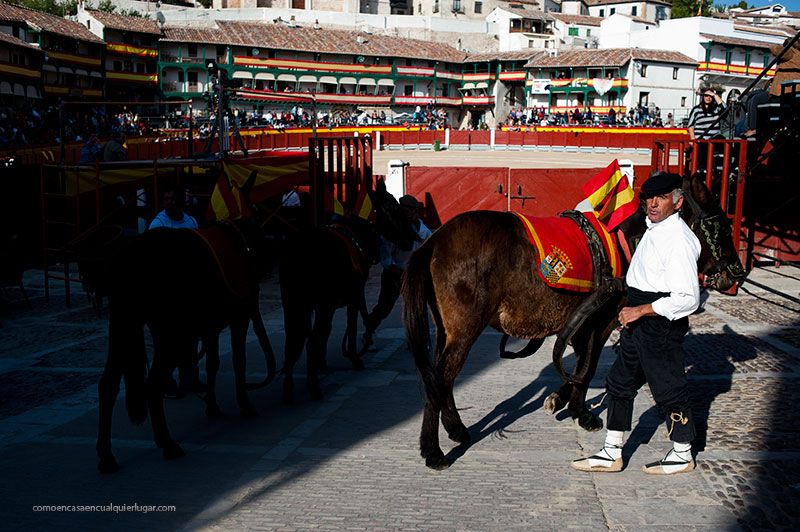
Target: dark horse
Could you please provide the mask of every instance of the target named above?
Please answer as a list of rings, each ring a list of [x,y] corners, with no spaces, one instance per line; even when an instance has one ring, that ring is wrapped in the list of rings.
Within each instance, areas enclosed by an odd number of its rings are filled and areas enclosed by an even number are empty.
[[[356,215],[341,217],[323,226],[303,232],[290,239],[283,251],[280,266],[280,280],[286,337],[283,399],[287,404],[293,401],[293,369],[307,342],[307,384],[311,398],[321,400],[323,395],[318,379],[318,370],[326,368],[326,350],[336,309],[346,306],[348,317],[343,349],[355,369],[364,369],[356,345],[356,326],[358,314],[365,311],[364,289],[370,267],[378,261],[381,236],[397,243],[401,248],[410,249],[417,236],[407,221],[396,199],[386,191],[384,181],[378,181],[376,189],[368,192],[374,211],[374,222]]]
[[[526,354],[533,354],[545,337],[561,332],[579,307],[590,295],[549,288],[534,271],[540,261],[528,239],[522,223],[515,214],[487,211],[463,213],[449,221],[438,230],[412,255],[402,291],[404,302],[404,318],[408,343],[425,387],[426,400],[420,438],[421,454],[429,468],[442,469],[450,466],[439,445],[439,416],[451,440],[469,445],[471,438],[457,411],[453,395],[454,382],[464,363],[471,347],[488,325],[511,336],[530,339],[533,346]],[[569,412],[585,430],[599,430],[603,422],[586,408],[585,399],[589,383],[594,375],[602,348],[613,329],[617,313],[623,301],[623,292],[618,292],[592,311],[570,336],[576,357],[574,373],[567,377],[561,365],[561,353],[554,353],[556,368],[565,379],[565,384],[545,401],[545,410],[553,414],[568,404]],[[727,290],[745,274],[732,243],[729,222],[701,179],[694,177],[683,182],[686,199],[682,215],[703,244],[698,268],[712,288]],[[637,243],[646,228],[642,209],[626,220],[620,228],[627,242]],[[430,308],[436,327],[434,360],[429,360],[430,343],[426,305]]]
[[[205,412],[210,416],[219,415],[214,383],[219,366],[218,335],[224,328],[230,326],[237,402],[243,415],[253,416],[255,411],[247,396],[247,389],[264,385],[274,378],[275,360],[258,307],[259,273],[251,244],[260,238],[260,230],[252,221],[222,223],[197,231],[186,229],[157,229],[143,233],[113,259],[113,277],[109,289],[109,343],[108,358],[99,385],[99,430],[97,444],[100,472],[115,472],[119,467],[111,451],[111,431],[113,407],[119,391],[120,379],[125,378],[127,411],[132,423],[141,424],[146,420],[149,409],[156,445],[163,450],[165,459],[183,456],[182,448],[170,437],[164,413],[163,396],[168,378],[175,368],[198,362],[196,341],[201,338],[205,347],[208,384]],[[245,381],[245,351],[247,330],[251,320],[267,362],[267,378],[259,385],[247,385]],[[148,369],[144,332],[145,325],[150,329],[154,346],[152,363]]]

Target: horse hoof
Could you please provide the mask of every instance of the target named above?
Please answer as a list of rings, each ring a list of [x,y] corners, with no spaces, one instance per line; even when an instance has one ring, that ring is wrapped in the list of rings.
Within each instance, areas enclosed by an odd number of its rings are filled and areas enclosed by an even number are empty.
[[[564,404],[559,404],[561,403],[558,392],[554,392],[545,399],[543,408],[546,413],[552,415],[556,413],[563,408]]]
[[[468,445],[472,443],[472,440],[467,428],[462,426],[461,428],[448,434],[449,439],[457,443],[464,445]]]
[[[441,451],[439,451],[430,455],[425,458],[426,464],[427,467],[436,470],[442,470],[447,469],[450,465],[449,463]]]
[[[576,420],[579,426],[585,430],[590,432],[594,432],[598,431],[603,428],[603,423],[601,419],[593,414],[589,413],[577,417]]]
[[[119,464],[117,462],[113,456],[109,456],[104,458],[101,458],[98,464],[98,471],[102,474],[112,474],[118,472],[120,468]]]
[[[218,405],[214,404],[215,405],[208,405],[206,408],[205,413],[208,418],[214,419],[218,419],[223,417],[222,413]]]
[[[175,442],[171,442],[171,443],[165,446],[162,453],[164,458],[168,460],[178,459],[186,455],[185,453],[179,445]]]

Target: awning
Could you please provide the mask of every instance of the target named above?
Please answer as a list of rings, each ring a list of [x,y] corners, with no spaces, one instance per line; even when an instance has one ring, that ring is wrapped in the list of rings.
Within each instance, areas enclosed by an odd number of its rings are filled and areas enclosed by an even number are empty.
[[[99,72],[93,71],[91,72],[90,73],[90,77],[101,78],[103,77],[101,73]]]
[[[0,82],[0,94],[13,94],[13,90],[10,83],[8,82]]]
[[[44,64],[46,65],[42,65],[41,67],[43,71],[48,71],[57,72],[56,66]]]
[[[368,78],[363,78],[358,81],[359,86],[376,86],[376,82],[374,79]]]
[[[354,78],[348,77],[344,77],[339,80],[340,85],[341,84],[351,84],[356,85],[358,81]]]
[[[58,72],[70,74],[73,74],[73,70],[67,67],[66,67],[60,66],[62,67],[58,67]]]
[[[377,84],[380,86],[394,86],[394,81],[390,79],[380,79]]]
[[[475,88],[477,89],[484,88],[484,89],[489,87],[487,82],[479,82],[475,84]]]
[[[76,69],[74,73],[75,73],[75,75],[87,76],[88,77],[89,75],[87,71],[82,69]]]
[[[278,81],[285,81],[296,82],[297,80],[296,76],[289,74],[279,74],[277,78]]]
[[[244,79],[248,80],[253,79],[253,75],[251,72],[245,71],[237,71],[233,73],[232,78],[235,79]]]
[[[14,94],[18,96],[25,96],[25,88],[26,87],[21,84],[14,84],[13,91]]]
[[[323,76],[319,78],[319,82],[321,83],[332,84],[334,85],[338,83],[337,79],[335,77],[331,76]]]
[[[309,75],[303,75],[297,80],[300,82],[306,82],[315,83],[317,82],[317,78],[315,76]]]
[[[268,73],[263,73],[259,72],[261,73],[256,73],[255,78],[257,80],[266,80],[268,81],[275,80],[275,78],[274,74]]]
[[[469,83],[465,83],[461,88],[461,90],[475,89],[475,84],[471,82],[467,82]]]
[[[34,86],[29,85],[27,88],[26,93],[27,97],[32,98],[41,98],[41,96],[39,90]]]

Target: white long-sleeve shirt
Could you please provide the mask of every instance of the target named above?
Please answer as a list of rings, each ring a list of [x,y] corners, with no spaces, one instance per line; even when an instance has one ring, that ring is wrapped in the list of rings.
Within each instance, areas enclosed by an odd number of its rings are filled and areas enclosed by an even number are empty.
[[[653,223],[647,218],[647,229],[635,252],[626,276],[628,286],[647,292],[656,292],[669,293],[669,297],[663,297],[652,303],[653,312],[670,320],[675,320],[691,314],[699,307],[699,289],[697,263],[701,249],[699,241],[677,212],[661,222]]]
[[[419,225],[415,230],[421,240],[413,242],[412,250],[403,250],[395,244],[383,238],[380,253],[380,263],[385,268],[392,266],[396,266],[403,270],[406,270],[411,253],[419,247],[432,233],[430,229],[420,220],[418,220]]]

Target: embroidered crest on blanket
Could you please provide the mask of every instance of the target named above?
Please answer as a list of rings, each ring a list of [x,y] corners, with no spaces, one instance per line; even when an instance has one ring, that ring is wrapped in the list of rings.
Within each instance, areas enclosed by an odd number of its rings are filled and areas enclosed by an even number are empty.
[[[519,213],[514,213],[522,221],[529,239],[537,253],[536,272],[550,287],[580,292],[590,292],[593,288],[593,266],[586,235],[573,220],[561,217],[528,217]],[[621,275],[621,264],[616,244],[616,238],[605,229],[594,213],[583,213],[601,237],[606,253],[611,265],[612,273],[615,277]]]

